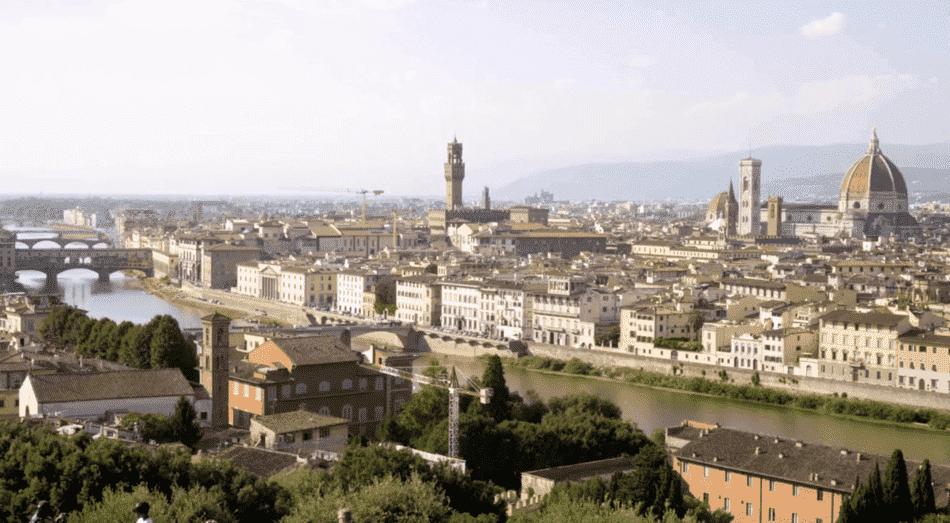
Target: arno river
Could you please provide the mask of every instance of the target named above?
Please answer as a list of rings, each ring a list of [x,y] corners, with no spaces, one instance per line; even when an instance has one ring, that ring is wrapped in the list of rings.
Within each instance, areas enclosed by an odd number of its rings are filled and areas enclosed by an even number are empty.
[[[635,423],[648,435],[658,428],[675,425],[686,419],[721,424],[725,427],[886,455],[899,446],[910,460],[928,458],[937,463],[950,464],[950,432],[938,432],[911,427],[836,418],[774,406],[760,405],[658,390],[577,377],[547,375],[507,368],[506,379],[510,389],[524,395],[527,390],[535,390],[543,400],[575,391],[586,391],[620,405],[625,418]],[[172,305],[145,292],[136,279],[114,272],[108,285],[99,284],[95,272],[74,270],[60,274],[58,281],[65,302],[88,311],[89,315],[97,318],[108,317],[117,322],[127,320],[142,324],[158,314],[169,314],[176,318],[182,327],[200,327],[200,311]],[[462,376],[481,376],[482,362],[467,359],[432,355],[449,365],[455,365]],[[33,292],[43,287],[44,276],[39,272],[25,271],[20,273],[19,282]],[[417,361],[417,369],[426,366],[430,357],[426,355]]]

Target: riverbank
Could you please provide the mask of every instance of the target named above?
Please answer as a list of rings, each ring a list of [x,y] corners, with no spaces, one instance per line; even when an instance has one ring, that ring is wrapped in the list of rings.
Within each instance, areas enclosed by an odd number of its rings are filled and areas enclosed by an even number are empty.
[[[807,412],[815,412],[864,422],[881,423],[945,432],[950,425],[950,414],[933,409],[918,409],[871,400],[851,399],[837,395],[823,396],[815,394],[792,394],[786,391],[755,385],[736,385],[729,382],[728,374],[723,370],[717,376],[718,380],[698,377],[671,376],[637,369],[621,368],[599,368],[576,359],[567,361],[529,356],[518,360],[502,360],[506,367],[547,374],[591,379],[651,388],[670,392],[690,394],[714,398],[724,398],[736,401],[779,406]]]
[[[143,289],[150,294],[162,300],[175,305],[200,311],[202,315],[209,315],[216,312],[229,317],[233,320],[238,319],[253,320],[260,323],[285,326],[289,324],[275,318],[220,304],[214,304],[190,295],[177,286],[165,283],[158,279],[152,278],[138,277]]]

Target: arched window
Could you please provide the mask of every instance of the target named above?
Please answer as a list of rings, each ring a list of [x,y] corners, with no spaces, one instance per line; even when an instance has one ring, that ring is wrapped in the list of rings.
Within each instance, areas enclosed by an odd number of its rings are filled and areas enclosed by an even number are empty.
[[[307,388],[306,384],[302,383],[298,383],[296,386],[296,394],[304,394],[307,392]]]
[[[860,202],[854,202],[853,206],[855,209],[859,209],[860,207]]]
[[[358,412],[358,421],[361,422],[366,422],[367,420],[367,409],[365,408],[360,408]]]
[[[342,389],[345,390],[351,390],[353,387],[352,380],[348,379],[344,379],[342,383]]]
[[[344,405],[341,412],[341,417],[346,418],[344,419],[351,420],[352,418],[352,407],[349,405]]]
[[[322,392],[327,392],[330,390],[330,386],[329,382],[325,381],[324,381],[320,383],[319,387],[319,391]]]
[[[359,383],[359,390],[364,391],[367,389],[368,383],[366,378],[364,377],[365,378],[360,378]]]
[[[331,415],[330,414],[330,409],[326,406],[320,407],[319,414],[327,416]]]
[[[383,418],[384,414],[384,408],[381,406],[377,406],[375,409],[375,420],[380,422]]]
[[[383,390],[383,378],[381,377],[377,377],[376,380],[375,386],[375,390],[379,391]]]

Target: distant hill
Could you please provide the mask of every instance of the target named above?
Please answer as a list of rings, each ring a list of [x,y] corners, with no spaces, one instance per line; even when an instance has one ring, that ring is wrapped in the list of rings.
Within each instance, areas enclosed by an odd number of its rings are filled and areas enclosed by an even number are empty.
[[[749,154],[737,152],[696,160],[653,162],[591,163],[541,171],[514,181],[496,191],[500,197],[521,200],[543,189],[554,193],[556,199],[579,201],[594,199],[603,200],[704,199],[728,188],[729,180],[738,181],[739,161]],[[762,161],[762,195],[777,194],[790,201],[836,200],[845,172],[867,151],[867,144],[837,144],[825,146],[772,146],[754,150],[752,155]],[[882,150],[901,170],[907,182],[913,203],[916,193],[927,200],[941,194],[950,199],[950,144],[941,143],[921,146],[881,144]]]

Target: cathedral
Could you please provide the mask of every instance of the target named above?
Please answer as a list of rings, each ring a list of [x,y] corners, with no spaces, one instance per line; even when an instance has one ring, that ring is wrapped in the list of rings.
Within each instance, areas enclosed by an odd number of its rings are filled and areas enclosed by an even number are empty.
[[[867,153],[853,164],[842,181],[838,204],[783,204],[780,197],[771,197],[767,205],[760,205],[759,194],[761,162],[753,158],[742,159],[740,171],[740,199],[736,199],[731,181],[729,191],[721,193],[711,201],[706,214],[706,223],[728,237],[764,235],[794,237],[848,237],[861,239],[882,236],[894,236],[904,239],[920,235],[920,229],[914,217],[909,214],[907,185],[900,171],[881,151],[876,130],[872,130]]]

